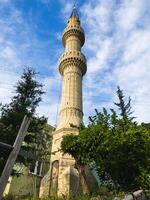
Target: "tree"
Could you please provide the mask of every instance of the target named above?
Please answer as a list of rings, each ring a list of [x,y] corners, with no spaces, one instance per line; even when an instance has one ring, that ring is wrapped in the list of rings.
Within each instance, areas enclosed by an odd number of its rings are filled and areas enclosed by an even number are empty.
[[[78,137],[78,135],[74,135],[72,134],[68,136],[64,136],[63,141],[61,144],[61,148],[63,151],[63,153],[67,153],[74,157],[75,161],[75,167],[77,170],[79,174],[79,179],[82,186],[83,192],[84,194],[89,192],[88,186],[86,178],[85,169],[87,161],[85,155],[86,155],[85,148],[82,146],[85,145],[84,138],[85,137]]]
[[[32,116],[35,114],[35,110],[41,100],[41,96],[44,92],[42,88],[44,86],[35,80],[36,74],[37,74],[34,69],[30,68],[26,68],[23,73],[21,77],[21,80],[17,83],[16,88],[16,94],[12,99],[10,103],[5,105],[1,106],[1,116],[0,121],[3,125],[5,128],[1,130],[0,139],[1,140],[10,144],[13,144],[20,126],[23,119],[24,115]]]
[[[89,165],[95,169],[96,169],[102,184],[106,184],[108,186],[114,187],[117,189],[122,189],[128,191],[142,187],[148,187],[143,184],[139,177],[143,176],[142,175],[141,171],[148,172],[148,166],[150,166],[150,130],[141,125],[139,125],[135,122],[134,122],[132,117],[130,117],[131,114],[130,97],[127,105],[124,100],[123,92],[118,88],[117,92],[119,103],[114,104],[119,107],[120,111],[119,115],[113,108],[108,111],[104,108],[101,112],[95,109],[95,115],[89,118],[89,126],[79,130],[79,135],[75,136],[69,135],[65,136],[62,142],[61,148],[64,153],[68,153],[74,157],[76,162],[82,165]]]
[[[119,86],[117,88],[117,96],[119,101],[118,103],[114,103],[118,108],[120,112],[119,114],[123,122],[124,122],[123,125],[129,122],[134,121],[132,120],[136,118],[131,116],[133,113],[131,106],[131,99],[129,96],[128,101],[126,104],[124,97],[125,99],[125,97],[122,90],[121,90]]]
[[[0,131],[0,141],[13,145],[22,121],[24,116],[26,115],[33,118],[29,128],[29,133],[25,138],[24,146],[22,147],[25,151],[29,152],[30,151],[38,153],[37,152],[37,147],[45,149],[44,146],[46,141],[49,141],[48,137],[50,137],[49,132],[49,130],[45,131],[47,126],[47,120],[44,116],[40,118],[36,116],[36,109],[42,99],[42,95],[44,94],[43,87],[43,85],[36,80],[36,76],[37,74],[34,69],[30,68],[25,68],[21,77],[20,81],[17,83],[15,93],[16,91],[16,95],[12,98],[10,103],[9,104],[1,105],[0,112],[1,112],[0,123],[1,128]],[[26,164],[28,164],[29,160],[23,156],[19,156],[17,161]],[[6,156],[5,158],[3,157],[0,164],[1,167],[0,172],[1,172],[3,167],[2,162],[3,164],[6,160]],[[35,146],[35,142],[39,143],[39,141],[41,141],[41,145]],[[39,150],[38,150],[39,153],[41,151]]]
[[[23,164],[27,166],[32,164],[33,160],[34,159],[47,161],[47,160],[49,157],[51,150],[51,141],[52,137],[51,132],[52,132],[52,128],[51,126],[47,124],[47,119],[43,116],[41,117],[32,117],[32,119],[28,132],[27,136],[25,138],[24,142],[22,146],[22,152],[18,157],[17,162],[23,163]]]
[[[140,187],[139,183],[136,180],[140,173],[140,168],[146,168],[149,163],[148,157],[149,159],[149,150],[150,140],[149,142],[150,132],[139,125],[137,125],[134,123],[129,123],[124,127],[124,131],[122,131],[122,127],[119,120],[116,125],[112,124],[112,115],[109,120],[111,127],[105,132],[100,133],[104,135],[102,140],[100,142],[99,148],[97,151],[97,155],[99,155],[98,159],[94,158],[96,165],[94,166],[98,166],[97,170],[99,175],[102,181],[109,182],[113,183],[114,187],[118,189],[121,188],[125,190],[131,190]]]

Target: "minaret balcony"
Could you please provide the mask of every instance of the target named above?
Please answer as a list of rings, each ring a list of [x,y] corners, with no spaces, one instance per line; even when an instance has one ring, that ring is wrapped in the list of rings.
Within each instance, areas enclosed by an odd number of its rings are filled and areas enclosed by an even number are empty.
[[[81,46],[83,46],[85,41],[84,30],[78,25],[70,25],[72,26],[67,26],[64,30],[62,38],[63,45],[65,46],[66,45],[66,41],[68,37],[72,36],[72,35],[77,37],[79,38],[81,42]]]
[[[63,72],[65,68],[65,67],[69,66],[74,65],[80,68],[83,76],[86,72],[87,68],[86,61],[86,59],[82,52],[78,51],[69,51],[64,53],[63,53],[61,57],[60,56],[59,65],[59,70],[62,75],[63,73]]]

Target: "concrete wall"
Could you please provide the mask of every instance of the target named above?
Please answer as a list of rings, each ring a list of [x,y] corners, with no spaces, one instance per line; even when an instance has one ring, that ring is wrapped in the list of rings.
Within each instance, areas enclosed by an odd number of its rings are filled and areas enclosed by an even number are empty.
[[[29,172],[28,168],[24,167],[22,167],[22,171],[21,169],[22,175],[18,176],[11,177],[9,180],[12,180],[8,184],[4,193],[6,195],[10,195],[16,197],[17,197],[32,196],[38,195],[39,185],[40,187],[40,182],[41,178],[33,175],[29,174]],[[9,190],[8,188],[9,185]]]

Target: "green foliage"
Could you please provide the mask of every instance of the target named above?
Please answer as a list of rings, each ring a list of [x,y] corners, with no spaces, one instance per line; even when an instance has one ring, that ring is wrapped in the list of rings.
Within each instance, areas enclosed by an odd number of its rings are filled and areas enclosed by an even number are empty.
[[[35,159],[40,160],[44,160],[46,161],[49,157],[51,149],[50,150],[51,144],[51,135],[52,127],[47,124],[47,119],[44,117],[32,117],[32,120],[23,144],[21,150],[21,151],[18,157],[17,162],[22,163],[27,166],[34,161],[32,160]]]
[[[115,192],[117,191],[111,191],[111,192],[105,187],[101,187],[98,192],[98,193],[92,196],[88,195],[88,194],[77,197],[73,197],[65,195],[61,197],[53,196],[48,197],[44,198],[32,198],[34,197],[22,198],[20,199],[20,196],[19,198],[15,198],[11,196],[5,198],[4,200],[13,200],[11,199],[15,200],[113,200],[115,196],[117,196],[121,198],[122,198],[126,195],[125,194],[121,192],[117,193]]]
[[[28,134],[25,139],[26,145],[35,151],[36,155],[41,158],[43,159],[47,159],[45,158],[50,155],[50,151],[52,135],[51,136],[52,128],[51,126],[47,124],[47,117],[46,119],[43,115],[42,117],[33,117],[31,123],[30,128],[29,126]]]
[[[45,93],[43,90],[43,85],[37,81],[36,80],[35,78],[37,74],[35,70],[32,68],[26,68],[23,73],[21,77],[21,79],[17,84],[16,89],[16,93],[17,95],[12,98],[12,102],[10,105],[10,107],[16,109],[17,112],[22,113],[20,112],[26,113],[32,116],[35,114],[36,107],[38,106],[40,101],[42,100],[41,95]],[[6,112],[8,113],[7,109]],[[2,115],[3,117],[3,112]]]
[[[148,167],[150,164],[150,131],[146,126],[140,125],[133,121],[130,102],[131,102],[130,97],[127,105],[124,99],[123,92],[118,88],[117,92],[119,103],[115,103],[120,111],[119,115],[113,108],[108,111],[104,108],[101,112],[95,109],[95,115],[89,118],[90,121],[88,127],[83,128],[79,130],[79,135],[68,135],[64,137],[61,146],[61,148],[64,153],[68,153],[74,157],[76,161],[85,165],[89,165],[94,168],[97,172],[99,177],[102,184],[112,188],[130,191],[142,188],[146,190],[150,187],[149,179],[150,175]]]
[[[150,154],[149,153],[148,145],[150,145],[149,140],[150,132],[146,130],[141,127],[134,124],[128,124],[125,128],[124,133],[121,126],[115,127],[115,132],[112,128],[108,131],[103,133],[104,137],[101,141],[97,153],[100,157],[96,160],[95,158],[96,166],[99,166],[98,171],[100,178],[105,181],[109,181],[111,179],[115,187],[120,188],[127,190],[132,190],[138,188],[139,184],[137,183],[136,179],[140,174],[140,167],[146,168],[149,163],[148,158]]]
[[[88,148],[88,144],[87,142],[85,146],[85,129],[83,129],[81,134],[80,137],[78,135],[74,135],[72,134],[68,136],[64,136],[63,138],[63,142],[61,144],[61,149],[62,149],[64,153],[68,153],[74,157],[76,161],[77,162],[81,164],[87,163],[88,161],[88,157],[89,159],[88,154],[86,157],[86,148]]]
[[[9,144],[13,145],[15,139],[18,131],[20,127],[22,120],[25,115],[32,116],[35,114],[35,110],[41,100],[41,95],[44,93],[42,88],[43,86],[35,80],[36,74],[36,72],[31,68],[26,68],[23,73],[21,77],[21,80],[17,83],[16,88],[16,94],[12,99],[10,103],[2,106],[1,107],[0,113],[1,113],[0,123],[3,127],[0,131],[0,140]]]
[[[89,195],[85,195],[78,197],[74,198],[76,197],[72,197],[70,196],[65,195],[61,197],[53,196],[48,197],[44,198],[40,199],[42,200],[90,200],[90,196]],[[21,198],[17,199],[19,198],[14,198],[10,196],[11,197],[7,197],[3,200],[40,200],[39,198],[35,198],[31,197],[25,198],[19,199]]]
[[[32,121],[29,128],[28,132],[29,132],[25,139],[22,149],[23,149],[24,155],[19,155],[17,162],[23,163],[23,164],[27,165],[30,161],[28,154],[31,152],[36,156],[43,156],[40,154],[47,154],[46,150],[47,145],[49,145],[50,137],[51,137],[49,133],[51,129],[47,124],[47,119],[44,117],[37,117],[35,112],[37,107],[42,99],[42,94],[44,94],[43,85],[36,80],[36,76],[37,74],[34,69],[30,68],[25,68],[20,80],[17,84],[15,88],[16,93],[14,97],[12,97],[10,104],[1,105],[0,110],[1,115],[0,118],[0,141],[8,144],[13,145],[17,135],[24,116],[26,115],[32,118]],[[1,157],[0,164],[0,174],[2,171],[3,167],[7,157],[6,155]]]
[[[140,174],[137,178],[137,182],[138,182],[140,186],[141,184],[141,188],[144,188],[144,191],[148,199],[150,199],[150,165],[148,165],[147,168],[141,168],[140,170]]]
[[[134,117],[130,117],[130,116],[133,112],[131,110],[131,100],[130,96],[127,103],[125,103],[123,92],[118,85],[117,90],[117,94],[119,101],[119,103],[114,103],[117,107],[118,105],[118,107],[120,111],[120,115],[124,121],[131,121],[135,118]]]

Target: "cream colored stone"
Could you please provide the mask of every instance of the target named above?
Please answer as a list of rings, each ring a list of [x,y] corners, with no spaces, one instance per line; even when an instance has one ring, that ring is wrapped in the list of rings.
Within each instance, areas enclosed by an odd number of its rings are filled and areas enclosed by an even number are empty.
[[[64,135],[73,133],[74,134],[78,134],[78,130],[74,128],[71,128],[71,124],[78,126],[83,123],[83,119],[82,90],[82,78],[86,71],[86,60],[84,55],[80,52],[82,44],[84,43],[82,37],[84,37],[82,28],[80,26],[80,22],[75,16],[69,19],[67,27],[64,31],[63,36],[63,41],[65,46],[65,50],[64,54],[60,58],[59,70],[62,76],[62,91],[60,108],[58,124],[56,128],[56,131],[53,135],[52,152],[56,152],[55,155],[51,155],[51,162],[52,164],[55,160],[59,160],[59,164],[58,187],[58,195],[69,193],[73,193],[71,186],[71,181],[72,177],[73,177],[77,177],[73,171],[74,168],[75,160],[68,155],[64,155],[59,152],[57,152],[60,148],[61,142]],[[79,185],[79,180],[76,178],[77,182],[76,184],[74,181],[74,185]]]
[[[8,182],[4,191],[3,195],[5,196],[9,194],[10,189],[11,185],[12,177],[10,176],[8,180]]]
[[[53,132],[52,149],[50,165],[50,169],[46,177],[51,177],[43,179],[41,190],[40,193],[40,197],[49,192],[54,193],[50,189],[57,187],[57,195],[67,194],[71,194],[75,195],[81,192],[81,189],[78,176],[78,171],[74,168],[75,160],[70,156],[65,154],[65,155],[60,152],[61,142],[64,135],[71,134],[78,134],[78,129],[71,126],[71,124],[79,127],[83,122],[83,116],[82,93],[82,78],[85,73],[87,68],[86,64],[86,60],[85,56],[81,52],[81,47],[83,46],[85,38],[84,37],[84,32],[80,25],[80,20],[76,17],[71,17],[68,22],[67,26],[64,31],[62,40],[65,48],[64,52],[60,58],[59,67],[59,71],[62,76],[62,90],[60,108],[58,123],[55,132]],[[43,183],[46,179],[48,182],[45,188],[42,186],[46,183]]]

